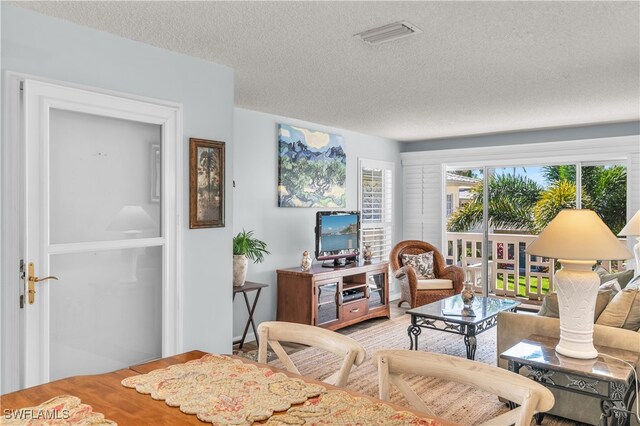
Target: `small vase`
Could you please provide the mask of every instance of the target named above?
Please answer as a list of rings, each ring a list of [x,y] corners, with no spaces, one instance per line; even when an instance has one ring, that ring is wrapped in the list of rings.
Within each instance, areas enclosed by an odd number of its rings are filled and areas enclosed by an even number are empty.
[[[461,296],[463,303],[465,307],[470,307],[472,304],[475,297],[472,284],[470,282],[466,282],[463,289],[461,293]]]
[[[307,271],[311,268],[312,262],[311,258],[308,251],[303,251],[303,256],[301,262],[301,267],[302,271]]]
[[[233,286],[243,286],[245,282],[246,278],[248,265],[248,261],[245,255],[233,255]]]

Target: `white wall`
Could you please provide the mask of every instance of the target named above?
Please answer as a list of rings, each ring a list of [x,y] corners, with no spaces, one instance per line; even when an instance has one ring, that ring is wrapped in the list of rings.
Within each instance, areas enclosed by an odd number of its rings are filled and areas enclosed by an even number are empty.
[[[277,302],[276,269],[299,266],[303,251],[308,250],[313,254],[315,241],[314,230],[316,212],[322,209],[308,208],[281,208],[277,207],[278,151],[277,124],[282,123],[343,135],[347,160],[347,209],[356,210],[358,206],[357,167],[359,158],[389,161],[395,163],[394,220],[393,237],[394,243],[402,239],[402,193],[399,142],[275,115],[235,108],[234,123],[234,144],[236,149],[234,159],[234,178],[236,185],[234,192],[234,234],[244,229],[255,231],[255,236],[267,242],[270,253],[262,264],[250,264],[247,280],[269,284],[268,288],[264,289],[255,316],[256,324],[262,321],[275,319]],[[247,317],[243,297],[237,297],[234,306],[234,336],[241,335]]]
[[[129,40],[30,11],[2,2],[1,47],[2,70],[9,70],[82,85],[182,103],[184,113],[183,129],[184,181],[183,213],[184,273],[184,350],[199,349],[221,353],[229,353],[231,349],[232,314],[231,297],[231,241],[233,225],[232,211],[233,197],[231,179],[227,179],[226,196],[226,228],[188,230],[188,137],[196,137],[226,142],[226,175],[230,177],[234,151],[232,140],[234,76],[230,68]]]

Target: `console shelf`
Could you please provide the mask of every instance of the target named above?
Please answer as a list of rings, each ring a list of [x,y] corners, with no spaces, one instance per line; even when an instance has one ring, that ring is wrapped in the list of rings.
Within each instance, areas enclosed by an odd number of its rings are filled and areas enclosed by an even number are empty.
[[[277,269],[278,298],[277,303],[277,320],[313,325],[335,330],[371,318],[389,316],[388,289],[388,262],[378,262],[360,263],[338,268],[327,268],[316,264],[308,271],[303,271],[299,268]]]

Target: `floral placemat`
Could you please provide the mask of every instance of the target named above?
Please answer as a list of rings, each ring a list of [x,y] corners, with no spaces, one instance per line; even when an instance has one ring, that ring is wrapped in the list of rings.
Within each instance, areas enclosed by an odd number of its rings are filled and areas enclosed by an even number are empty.
[[[91,406],[86,404],[82,404],[80,399],[74,396],[68,395],[62,395],[53,398],[37,406],[18,409],[16,410],[3,410],[2,417],[0,417],[0,425],[13,426],[52,426],[75,425],[89,425],[96,426],[105,425],[116,426],[115,422],[105,419],[103,414],[94,412]]]
[[[293,379],[282,373],[275,373],[270,369],[258,367],[226,356],[209,354],[199,359],[153,371],[147,374],[129,377],[121,382],[126,387],[135,388],[138,392],[151,395],[152,399],[163,400],[170,406],[179,407],[182,412],[196,415],[200,420],[218,425],[249,425],[255,421],[266,420],[275,412],[287,410],[292,405],[302,403],[327,391],[322,385],[307,383],[299,379]]]
[[[388,405],[374,402],[366,398],[352,396],[348,392],[332,390],[318,397],[310,399],[300,406],[290,408],[286,413],[278,413],[269,418],[266,424],[275,426],[294,425],[308,425],[321,426],[325,425],[340,426],[355,426],[359,425],[378,426],[439,426],[439,422],[426,418],[419,417],[412,413],[405,411],[397,411]]]

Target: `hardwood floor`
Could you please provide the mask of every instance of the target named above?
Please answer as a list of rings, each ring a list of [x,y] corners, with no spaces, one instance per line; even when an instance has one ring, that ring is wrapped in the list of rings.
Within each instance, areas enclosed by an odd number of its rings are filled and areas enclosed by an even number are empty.
[[[388,318],[374,318],[337,330],[338,333],[347,334],[370,327],[380,322],[388,321]],[[403,304],[403,307],[398,308],[397,301],[390,301],[390,318],[392,319],[397,318],[405,314],[406,310],[409,309],[407,303]],[[291,354],[297,352],[306,348],[307,346],[295,344],[282,344],[288,354]],[[251,342],[245,342],[242,349],[243,352],[248,352],[257,350],[257,346],[254,340]],[[233,346],[234,351],[238,350],[238,344]]]
[[[381,322],[387,321],[387,318],[374,318],[337,330],[338,333],[347,334],[364,329]],[[402,307],[397,306],[398,301],[396,300],[390,302],[390,319],[394,319],[404,315],[409,308],[408,303],[404,303]],[[539,306],[536,304],[524,303],[519,307],[519,311],[525,313],[535,313],[539,310]],[[292,344],[282,344],[286,351],[290,354],[297,352],[306,348],[304,345]],[[247,342],[243,345],[242,352],[248,352],[257,350],[257,346],[254,340],[251,342]],[[238,345],[233,345],[234,352],[238,349]]]

